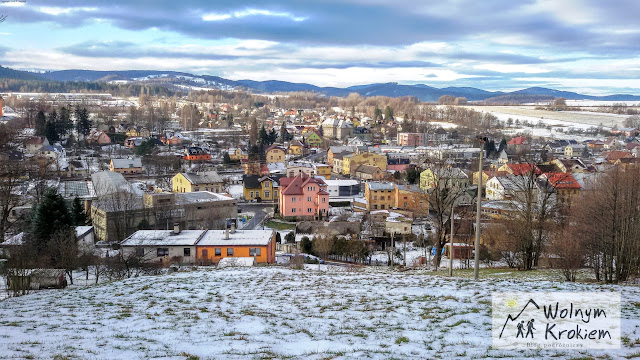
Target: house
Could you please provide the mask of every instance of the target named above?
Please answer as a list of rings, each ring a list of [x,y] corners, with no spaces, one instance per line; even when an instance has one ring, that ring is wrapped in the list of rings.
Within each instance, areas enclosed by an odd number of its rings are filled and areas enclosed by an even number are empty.
[[[619,128],[617,129],[615,128],[610,130],[611,134],[614,135],[622,135],[628,137],[634,137],[640,135],[640,130],[635,128]]]
[[[626,151],[618,150],[612,150],[614,151],[610,151],[602,153],[602,155],[609,163],[613,164],[618,160],[624,158],[632,158],[633,156],[630,152]]]
[[[587,151],[587,147],[585,145],[579,144],[568,144],[564,149],[564,156],[567,157],[577,157],[582,156],[585,151]]]
[[[343,197],[346,198],[350,198],[356,196],[360,193],[360,181],[350,179],[328,180],[323,179],[327,186],[326,190],[329,194],[329,200],[336,199]]]
[[[555,159],[550,162],[550,164],[555,165],[559,172],[568,173],[581,173],[587,171],[587,167],[581,159],[577,158],[573,158],[569,159]],[[543,172],[549,172],[548,170]]]
[[[133,159],[111,159],[110,164],[109,171],[119,173],[125,175],[129,175],[142,174],[143,170],[142,163],[140,158],[135,158]]]
[[[86,161],[82,160],[72,160],[68,162],[67,175],[68,177],[81,176],[88,176],[89,174],[89,169],[87,164]]]
[[[304,146],[299,140],[295,139],[293,139],[289,144],[288,152],[290,155],[297,156],[301,156],[305,155],[306,151],[305,147]]]
[[[124,146],[133,149],[140,146],[141,145],[146,141],[146,139],[142,137],[127,137],[124,142]]]
[[[362,165],[368,165],[378,167],[381,171],[386,171],[387,167],[387,159],[386,155],[382,155],[374,153],[368,152],[363,153],[351,154],[343,156],[343,163],[342,174],[347,175],[354,176],[357,169]]]
[[[95,239],[94,230],[93,226],[75,226],[76,235],[76,239],[78,244],[78,249],[83,253],[92,253],[95,248]]]
[[[231,148],[227,150],[231,161],[247,161],[248,159],[248,153],[239,148]]]
[[[209,191],[217,193],[223,192],[224,181],[218,174],[216,171],[205,171],[207,172],[189,173],[177,173],[172,179],[172,188],[173,192],[180,192]]]
[[[626,158],[621,158],[617,160],[614,164],[616,166],[620,166],[625,169],[630,168],[635,168],[640,167],[640,158],[636,158],[636,157],[631,158],[625,157]]]
[[[353,176],[355,178],[367,181],[371,181],[384,180],[386,173],[382,171],[379,167],[375,166],[367,165],[360,165],[356,170]]]
[[[332,162],[333,166],[332,168],[332,172],[338,174],[342,174],[343,170],[344,161],[343,160],[343,155],[341,154],[334,154],[332,158]]]
[[[402,146],[408,146],[415,147],[428,145],[424,140],[428,138],[422,133],[413,133],[403,132],[397,134],[397,145]]]
[[[517,153],[519,153],[528,152],[531,148],[531,146],[526,137],[520,136],[518,136],[513,138],[507,142],[507,148]]]
[[[353,133],[354,129],[353,125],[350,121],[343,119],[328,118],[322,122],[321,126],[322,126],[324,136],[331,139],[342,140],[353,137]]]
[[[67,281],[64,269],[26,269],[19,272],[19,275],[13,275],[9,276],[7,285],[9,289],[32,289],[63,288],[67,287]]]
[[[547,173],[543,175],[542,174],[541,178],[546,178],[548,184],[552,186],[556,193],[556,196],[559,201],[564,204],[571,204],[572,200],[577,197],[578,193],[582,187],[581,186],[572,175],[571,173]]]
[[[218,264],[223,258],[242,258],[253,257],[258,264],[271,264],[275,262],[275,244],[276,232],[271,230],[246,230],[238,231],[226,229],[228,230],[207,230],[200,240],[196,244],[196,255],[199,263],[207,264],[208,263]]]
[[[318,176],[322,177],[327,180],[331,179],[331,174],[332,168],[330,165],[318,163],[314,163],[313,165],[314,165],[316,172],[316,176]]]
[[[164,262],[194,264],[196,261],[196,244],[203,236],[207,230],[181,230],[179,226],[175,226],[173,230],[138,230],[120,243],[121,250],[124,256],[128,258],[134,255],[145,262]]]
[[[504,176],[510,173],[506,172],[508,171],[483,171],[482,181],[483,187],[487,185],[486,184],[490,178],[498,176]],[[477,185],[479,180],[478,176],[479,172],[477,171],[473,173],[472,178],[472,185]]]
[[[279,198],[279,190],[280,188],[277,177],[254,175],[243,175],[242,179],[243,185],[243,197],[245,200],[274,201]]]
[[[288,164],[286,170],[286,176],[292,178],[299,174],[304,173],[308,176],[313,177],[316,175],[316,170],[312,163],[306,162],[294,162]]]
[[[312,148],[317,148],[321,147],[324,142],[324,140],[322,136],[318,131],[314,129],[314,130],[303,132],[302,136],[305,144]]]
[[[92,131],[88,137],[87,140],[88,144],[106,145],[111,143],[111,140],[109,136],[103,131]]]
[[[496,170],[500,172],[505,172],[517,176],[529,174],[533,171],[533,172],[540,175],[540,172],[536,165],[532,163],[507,163]]]
[[[395,202],[395,186],[393,183],[379,182],[367,182],[365,185],[365,195],[367,210],[378,210],[393,209]]]
[[[228,218],[235,219],[237,212],[237,201],[230,197],[206,191],[183,193],[145,193],[141,196],[134,193],[114,193],[103,196],[91,203],[90,217],[94,228],[96,240],[110,242],[121,241],[141,227],[165,229],[173,224],[179,224],[181,229],[221,228],[226,225]]]
[[[412,226],[413,220],[409,217],[403,214],[393,211],[389,211],[387,218],[385,220],[385,229],[386,233],[396,235],[407,235],[412,233]]]
[[[184,149],[184,155],[181,157],[185,160],[192,161],[208,161],[212,158],[211,157],[210,153],[204,149],[200,147],[188,147]]]
[[[420,188],[423,190],[428,190],[437,186],[441,188],[453,188],[461,190],[469,187],[469,177],[461,169],[449,166],[443,166],[445,167],[428,168],[420,173]]]
[[[286,160],[286,150],[279,146],[274,144],[265,149],[266,161],[266,163],[284,163]]]
[[[429,194],[418,187],[420,186],[412,185],[399,185],[395,184],[394,201],[394,208],[405,211],[409,211],[415,214],[429,214]]]
[[[38,153],[43,146],[47,146],[50,145],[48,139],[45,137],[40,136],[36,136],[36,137],[29,138],[29,139],[25,141],[25,149],[28,154],[34,154]]]
[[[505,176],[494,176],[486,182],[485,193],[486,198],[490,201],[498,200],[513,199],[517,193],[524,190],[524,180],[522,176],[518,176],[509,174]]]
[[[327,152],[327,162],[332,165],[333,165],[334,156],[339,154],[344,155],[346,155],[352,153],[356,151],[356,147],[352,146],[330,146]]]
[[[281,192],[279,202],[279,211],[283,218],[288,219],[310,219],[315,220],[328,217],[329,211],[329,194],[326,190],[327,186],[323,179],[310,177],[304,173],[302,173],[293,178],[280,178]]]

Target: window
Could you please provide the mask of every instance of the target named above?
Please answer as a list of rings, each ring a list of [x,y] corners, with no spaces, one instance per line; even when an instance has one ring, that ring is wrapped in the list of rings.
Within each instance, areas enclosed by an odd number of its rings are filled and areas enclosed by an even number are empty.
[[[292,213],[296,213],[296,209],[294,208],[292,208],[291,211]]]
[[[374,196],[374,200],[377,200],[377,196]]]
[[[186,257],[187,257],[191,256],[190,251],[192,249],[188,248],[184,248],[183,251],[183,256]]]
[[[324,203],[326,203],[326,199],[324,196],[322,199],[323,204]]]
[[[157,248],[157,256],[159,257],[163,256],[167,256],[169,255],[169,251],[168,248]]]
[[[377,204],[374,204],[373,207],[374,209],[378,209],[378,208]]]
[[[292,197],[292,202],[296,202],[296,198],[294,197]]]
[[[250,252],[249,255],[252,256],[260,256],[261,254],[261,248],[250,248]]]
[[[269,198],[270,194],[270,191],[265,191],[264,193],[264,197],[267,198]]]
[[[144,256],[144,248],[136,248],[136,256],[138,256],[139,257]]]
[[[391,196],[388,196],[388,200],[391,200]]]
[[[309,210],[306,212],[311,213],[312,211],[312,209],[310,208],[306,209]]]
[[[233,248],[227,248],[227,256],[233,256],[234,250]]]
[[[385,209],[385,205],[383,203],[381,206],[381,209]]]
[[[307,201],[310,202],[312,201],[312,198],[311,197],[307,197]]]
[[[253,198],[254,196],[254,191],[250,191],[250,198]]]
[[[407,205],[407,202],[404,202],[404,206],[406,209]]]
[[[221,256],[221,248],[215,248],[215,256]]]
[[[274,190],[274,197],[278,197],[278,191],[276,190]]]

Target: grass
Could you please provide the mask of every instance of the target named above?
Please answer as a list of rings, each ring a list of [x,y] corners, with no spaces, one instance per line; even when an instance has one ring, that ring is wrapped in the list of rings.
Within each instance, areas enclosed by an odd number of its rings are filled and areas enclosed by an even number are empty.
[[[295,223],[288,223],[272,220],[268,220],[270,221],[265,222],[264,226],[272,229],[279,230],[291,230],[295,229],[296,225]]]

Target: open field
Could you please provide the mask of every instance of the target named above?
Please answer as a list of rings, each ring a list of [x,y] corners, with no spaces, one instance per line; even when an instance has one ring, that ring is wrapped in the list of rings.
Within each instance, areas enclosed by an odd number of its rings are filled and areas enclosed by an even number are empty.
[[[350,359],[360,358],[399,359],[436,358],[573,358],[594,356],[612,358],[640,356],[640,343],[640,287],[572,284],[547,280],[559,278],[555,272],[519,273],[516,281],[506,269],[483,273],[490,278],[477,283],[468,278],[469,271],[459,271],[460,277],[452,279],[423,272],[398,273],[384,268],[355,271],[339,268],[313,265],[303,271],[278,267],[222,269],[207,268],[161,276],[147,276],[88,287],[44,291],[0,301],[0,358],[48,358],[131,359],[162,357],[166,359],[327,358]],[[613,351],[541,350],[491,350],[491,295],[492,291],[622,291],[622,331],[626,341],[622,349]]]
[[[517,119],[537,123],[540,121],[549,125],[556,126],[564,126],[587,127],[602,125],[607,128],[611,128],[614,126],[622,127],[625,119],[629,117],[628,115],[621,115],[605,113],[583,112],[537,110],[532,106],[465,106],[477,111],[488,112],[496,116],[502,121],[507,120],[510,116],[514,121]]]

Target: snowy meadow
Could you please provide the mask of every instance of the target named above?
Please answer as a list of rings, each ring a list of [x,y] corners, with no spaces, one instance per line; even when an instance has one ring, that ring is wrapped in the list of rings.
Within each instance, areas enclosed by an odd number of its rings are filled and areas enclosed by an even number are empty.
[[[312,265],[302,271],[279,267],[235,268],[220,269],[206,268],[157,276],[146,276],[92,286],[42,291],[0,302],[0,358],[42,359],[140,359],[145,358],[182,359],[278,359],[282,358],[329,359],[376,358],[380,359],[455,358],[587,358],[591,357],[626,358],[640,357],[640,287],[634,286],[593,285],[551,281],[545,276],[509,276],[515,273],[494,273],[478,283],[464,276],[449,278],[424,272],[397,272],[384,268],[352,269]],[[622,349],[614,351],[540,350],[491,350],[491,293],[495,291],[567,291],[622,292]]]

